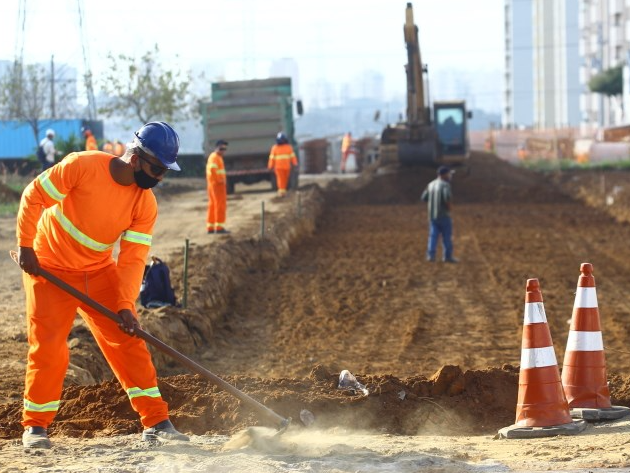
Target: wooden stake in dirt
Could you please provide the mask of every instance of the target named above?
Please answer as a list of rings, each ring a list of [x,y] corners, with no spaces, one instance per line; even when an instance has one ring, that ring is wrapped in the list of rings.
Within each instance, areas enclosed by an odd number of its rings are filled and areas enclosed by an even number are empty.
[[[261,239],[264,239],[265,229],[265,210],[264,201],[261,201]]]
[[[183,280],[183,293],[182,306],[184,309],[187,308],[187,302],[188,280],[187,282],[188,266],[189,244],[189,239],[185,239],[184,256]]]

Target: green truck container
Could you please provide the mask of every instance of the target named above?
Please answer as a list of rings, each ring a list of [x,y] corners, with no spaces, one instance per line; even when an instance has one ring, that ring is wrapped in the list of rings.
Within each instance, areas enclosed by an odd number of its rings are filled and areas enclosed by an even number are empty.
[[[224,158],[227,178],[228,192],[233,194],[235,183],[253,184],[265,180],[270,181],[272,188],[276,190],[275,177],[267,168],[269,152],[279,131],[287,136],[297,155],[297,148],[294,134],[293,103],[291,79],[287,77],[258,80],[218,82],[212,84],[211,102],[201,102],[201,111],[204,141],[203,145],[205,156],[211,154],[217,140],[223,139],[229,142],[228,149]],[[291,177],[289,188],[297,187],[298,174],[297,168]],[[301,113],[301,103],[297,102],[298,113]]]

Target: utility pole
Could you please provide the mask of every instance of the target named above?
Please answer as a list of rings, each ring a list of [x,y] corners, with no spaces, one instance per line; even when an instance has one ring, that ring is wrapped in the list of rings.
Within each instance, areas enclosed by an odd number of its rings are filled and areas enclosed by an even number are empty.
[[[50,76],[50,98],[51,116],[52,120],[56,118],[55,99],[55,76],[54,59],[54,55],[51,55]]]

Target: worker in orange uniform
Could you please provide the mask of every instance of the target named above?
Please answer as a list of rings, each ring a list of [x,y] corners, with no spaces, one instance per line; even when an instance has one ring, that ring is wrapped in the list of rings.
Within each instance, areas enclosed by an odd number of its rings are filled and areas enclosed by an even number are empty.
[[[114,145],[112,141],[110,140],[106,140],[102,147],[102,151],[107,153],[110,154],[114,154]]]
[[[276,144],[271,149],[268,164],[268,168],[275,172],[278,196],[283,196],[286,194],[292,167],[296,167],[298,163],[292,146],[288,143],[288,139],[284,133],[280,132],[276,138]]]
[[[125,152],[125,147],[123,143],[122,143],[117,139],[115,139],[113,143],[113,154],[116,156],[122,156]]]
[[[342,173],[345,173],[345,169],[347,160],[352,150],[352,137],[351,132],[347,132],[344,136],[342,140],[341,149],[341,158],[340,169]]]
[[[224,154],[227,150],[228,142],[224,140],[218,140],[215,145],[215,149],[208,157],[206,168],[207,190],[208,198],[207,221],[207,234],[226,234],[231,232],[225,229],[226,216],[227,186],[226,175],[223,158]]]
[[[22,420],[25,429],[22,439],[25,448],[51,448],[46,430],[60,408],[62,388],[69,358],[67,339],[78,311],[90,329],[109,364],[128,396],[144,427],[142,440],[188,440],[187,436],[177,431],[169,419],[167,403],[162,399],[157,383],[156,372],[144,340],[132,335],[139,326],[135,307],[157,215],[157,202],[151,188],[160,182],[168,170],[180,170],[177,161],[179,137],[169,125],[163,122],[150,122],[140,128],[121,158],[100,151],[71,153],[56,165],[41,173],[23,192],[17,219],[18,262],[23,271],[29,347]],[[120,322],[114,322],[38,275],[40,267],[89,295],[92,299],[118,314]],[[120,249],[116,262],[111,254],[120,236]]]
[[[86,139],[85,146],[85,150],[87,151],[98,150],[98,146],[97,141],[90,129],[85,129],[84,131],[84,135]]]

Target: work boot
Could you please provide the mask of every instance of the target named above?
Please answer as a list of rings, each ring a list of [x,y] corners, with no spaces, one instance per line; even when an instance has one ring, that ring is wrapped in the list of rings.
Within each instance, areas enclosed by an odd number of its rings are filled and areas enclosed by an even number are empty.
[[[22,441],[24,448],[29,448],[48,449],[52,446],[50,441],[47,435],[47,431],[44,427],[36,426],[28,426],[24,432],[22,437]]]
[[[215,232],[218,234],[230,234],[231,232],[223,228],[218,230]]]
[[[185,441],[189,441],[189,437],[177,431],[169,419],[160,422],[152,427],[145,429],[142,434],[142,440],[145,441],[172,440]]]
[[[458,259],[454,257],[449,257],[451,258],[445,258],[443,261],[447,263],[459,263],[459,261]]]
[[[433,262],[435,261],[435,257],[434,257],[427,255],[426,257],[426,261],[429,262]]]

